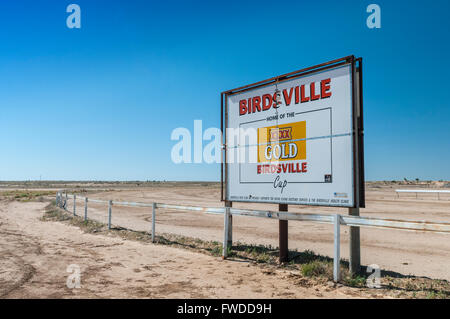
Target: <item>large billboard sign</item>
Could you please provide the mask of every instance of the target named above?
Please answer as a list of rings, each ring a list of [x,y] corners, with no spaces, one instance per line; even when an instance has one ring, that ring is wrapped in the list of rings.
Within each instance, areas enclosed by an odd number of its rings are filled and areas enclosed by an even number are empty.
[[[361,59],[348,57],[222,93],[224,136],[224,162],[222,166],[223,186],[223,199],[228,201],[261,202],[271,203],[351,207],[364,207],[364,191],[362,129]]]

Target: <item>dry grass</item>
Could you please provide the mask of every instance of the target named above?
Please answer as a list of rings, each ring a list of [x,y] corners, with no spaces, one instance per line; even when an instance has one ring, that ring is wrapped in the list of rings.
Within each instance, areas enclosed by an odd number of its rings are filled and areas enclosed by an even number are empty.
[[[0,192],[0,199],[4,200],[13,201],[27,202],[32,201],[38,201],[42,202],[46,200],[46,197],[51,196],[55,196],[55,192],[53,191],[45,191],[19,190],[8,190],[10,191],[6,191]]]

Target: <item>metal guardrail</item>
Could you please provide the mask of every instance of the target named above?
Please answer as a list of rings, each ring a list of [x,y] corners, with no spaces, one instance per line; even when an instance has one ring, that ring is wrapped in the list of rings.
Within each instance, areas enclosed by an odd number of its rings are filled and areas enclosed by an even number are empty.
[[[402,193],[414,193],[416,194],[416,198],[418,198],[418,194],[421,193],[436,193],[437,195],[438,200],[440,200],[440,194],[450,194],[450,190],[433,190],[409,189],[408,190],[396,189],[395,192],[397,193],[397,197],[399,198],[399,194]]]
[[[108,228],[111,229],[112,211],[112,206],[148,207],[152,207],[152,231],[151,229],[152,242],[155,242],[156,214],[156,208],[183,211],[193,211],[220,214],[224,214],[224,226],[223,259],[227,258],[228,250],[230,246],[230,216],[236,215],[284,220],[306,221],[330,224],[334,224],[334,281],[340,281],[340,226],[370,227],[375,228],[441,233],[444,234],[450,234],[450,223],[444,222],[416,221],[354,216],[343,215],[291,213],[287,212],[255,210],[231,208],[227,207],[213,208],[209,207],[187,206],[158,203],[151,203],[129,202],[106,200],[88,199],[88,197],[66,194],[64,197],[62,191],[56,194],[56,205],[66,209],[68,198],[73,198],[73,214],[76,215],[76,200],[84,200],[85,205],[84,214],[84,219],[87,220],[88,202],[101,203],[108,204]]]
[[[423,193],[450,193],[450,190],[413,190],[415,189],[403,190],[397,189],[394,191],[398,192],[413,193],[418,193],[416,192]]]

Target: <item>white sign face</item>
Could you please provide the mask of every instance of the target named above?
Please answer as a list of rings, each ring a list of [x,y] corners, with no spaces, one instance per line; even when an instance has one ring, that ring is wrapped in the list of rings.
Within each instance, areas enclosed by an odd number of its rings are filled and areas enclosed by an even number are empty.
[[[350,207],[354,206],[352,111],[352,93],[351,64],[346,65],[308,75],[279,82],[277,85],[270,85],[226,96],[227,109],[226,122],[226,200],[231,201],[259,202]]]

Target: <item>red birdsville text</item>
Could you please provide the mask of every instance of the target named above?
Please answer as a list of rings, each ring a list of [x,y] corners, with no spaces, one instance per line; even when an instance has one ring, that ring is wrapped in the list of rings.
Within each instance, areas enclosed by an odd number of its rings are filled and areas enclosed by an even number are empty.
[[[277,173],[275,174],[286,173],[306,173],[307,171],[307,162],[301,162],[303,163],[298,163],[276,164],[268,164],[258,165],[257,168],[257,174],[272,174]]]
[[[304,85],[297,86],[286,89],[283,90],[281,95],[285,105],[288,106],[293,103],[296,104],[328,98],[332,96],[331,87],[331,79],[329,78],[316,83],[317,82],[311,82],[308,86]],[[240,116],[244,115],[268,110],[272,107],[275,108],[280,107],[278,106],[276,93],[272,94],[265,94],[261,96],[256,96],[239,101],[239,112]]]

